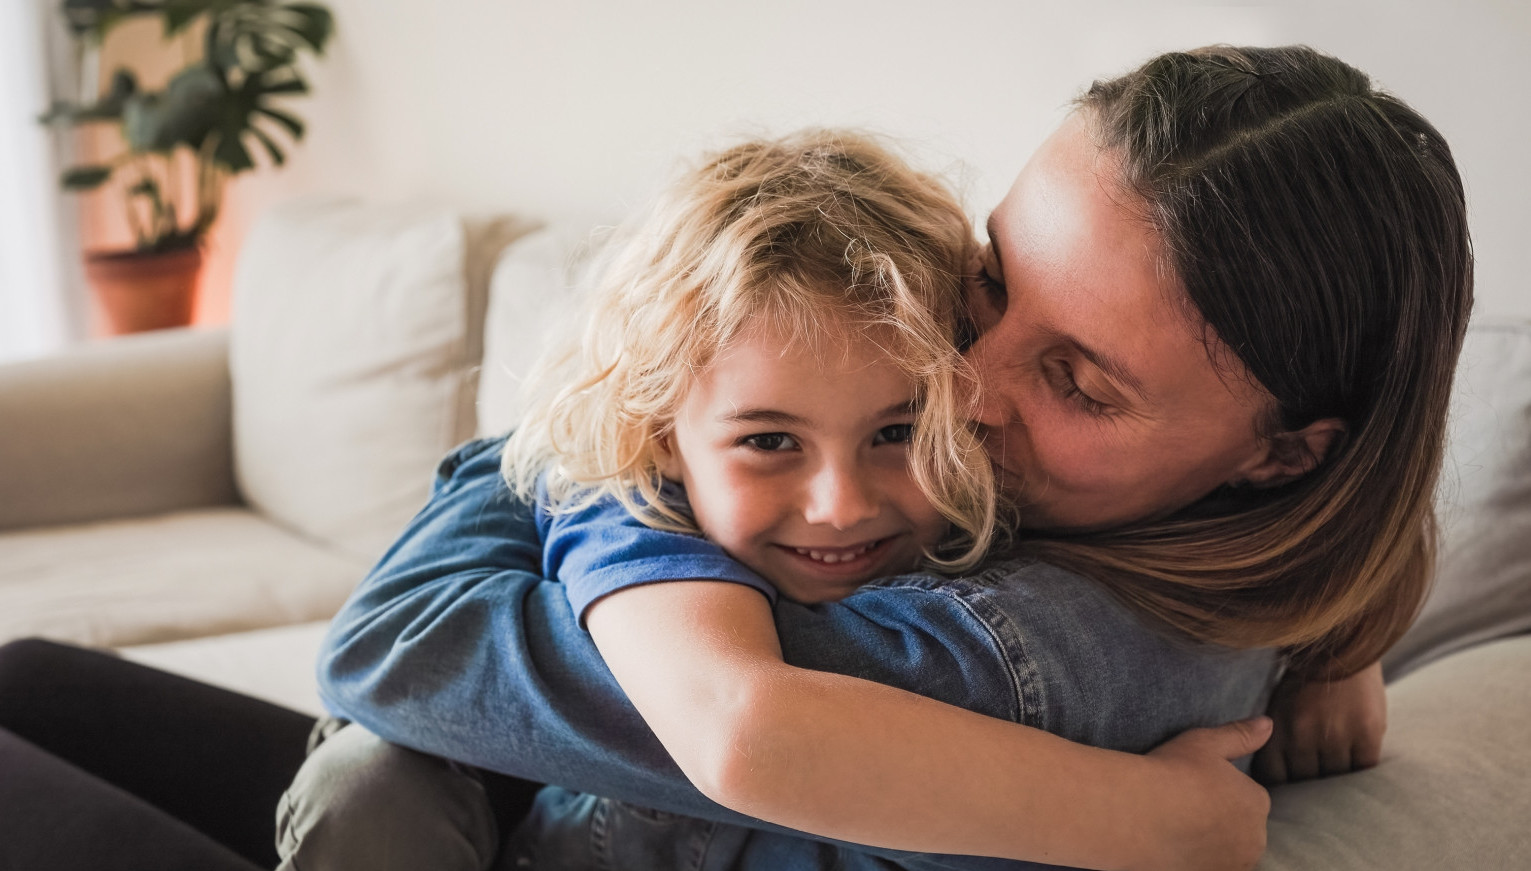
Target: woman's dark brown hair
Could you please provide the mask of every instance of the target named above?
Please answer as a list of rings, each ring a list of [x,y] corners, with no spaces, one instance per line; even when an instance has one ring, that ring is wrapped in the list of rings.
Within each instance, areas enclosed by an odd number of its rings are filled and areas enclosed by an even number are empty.
[[[1117,531],[1036,543],[1047,557],[1078,566],[1112,584],[1122,597],[1200,638],[1241,646],[1278,645],[1292,649],[1296,669],[1315,676],[1347,674],[1374,661],[1410,624],[1427,590],[1435,549],[1433,498],[1441,465],[1450,386],[1472,302],[1472,260],[1462,183],[1445,140],[1425,119],[1399,100],[1375,88],[1363,72],[1307,47],[1243,48],[1219,46],[1157,57],[1123,77],[1096,83],[1080,101],[1102,147],[1119,159],[1120,179],[1166,242],[1170,264],[1213,348],[1225,347],[1276,401],[1262,427],[1272,439],[1330,417],[1343,421],[1346,431],[1308,475],[1279,488],[1216,493],[1177,516]]]

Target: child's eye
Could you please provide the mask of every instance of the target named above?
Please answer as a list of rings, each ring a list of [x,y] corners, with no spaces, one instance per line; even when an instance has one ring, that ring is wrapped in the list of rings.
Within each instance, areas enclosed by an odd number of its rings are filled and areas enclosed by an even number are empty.
[[[912,440],[913,432],[913,424],[897,424],[880,428],[873,444],[906,444]]]
[[[785,433],[762,433],[748,436],[742,439],[740,443],[764,452],[775,452],[793,450],[799,446],[793,437]]]

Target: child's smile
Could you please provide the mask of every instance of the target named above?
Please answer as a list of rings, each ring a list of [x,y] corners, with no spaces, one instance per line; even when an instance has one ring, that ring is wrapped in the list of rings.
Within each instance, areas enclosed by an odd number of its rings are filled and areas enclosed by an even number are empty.
[[[907,448],[915,416],[913,383],[878,344],[861,337],[843,343],[825,342],[822,355],[792,342],[790,337],[762,322],[727,348],[695,379],[677,416],[664,458],[665,476],[683,482],[698,527],[733,556],[773,583],[786,596],[806,603],[839,599],[870,579],[910,570],[947,533],[948,523],[930,504],[909,473]]]

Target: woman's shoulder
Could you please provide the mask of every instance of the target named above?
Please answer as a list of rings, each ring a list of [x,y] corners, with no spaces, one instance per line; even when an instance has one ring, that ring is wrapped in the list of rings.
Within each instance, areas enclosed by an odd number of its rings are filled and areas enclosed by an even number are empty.
[[[951,578],[932,574],[906,575],[875,582],[857,596],[903,598],[920,613],[933,615],[931,631],[984,635],[986,643],[1013,674],[1023,721],[1083,743],[1137,751],[1148,749],[1187,727],[1216,724],[1261,712],[1278,673],[1278,656],[1270,649],[1240,650],[1196,642],[1130,607],[1099,582],[1058,566],[1029,559],[994,561],[969,574]],[[932,597],[947,602],[945,607],[916,606],[913,601]],[[942,613],[955,611],[965,615],[958,621]]]

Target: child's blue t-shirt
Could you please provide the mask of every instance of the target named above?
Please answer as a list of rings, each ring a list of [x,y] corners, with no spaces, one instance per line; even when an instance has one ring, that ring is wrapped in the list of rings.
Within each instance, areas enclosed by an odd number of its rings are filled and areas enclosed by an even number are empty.
[[[642,523],[615,499],[608,496],[573,511],[549,511],[545,482],[539,479],[536,524],[543,543],[543,576],[562,582],[581,626],[590,605],[604,596],[629,587],[658,582],[694,579],[717,580],[738,583],[757,589],[774,604],[778,593],[770,583],[726,554],[721,547],[698,534],[657,530]],[[662,494],[668,505],[689,514],[681,488],[667,486]]]

